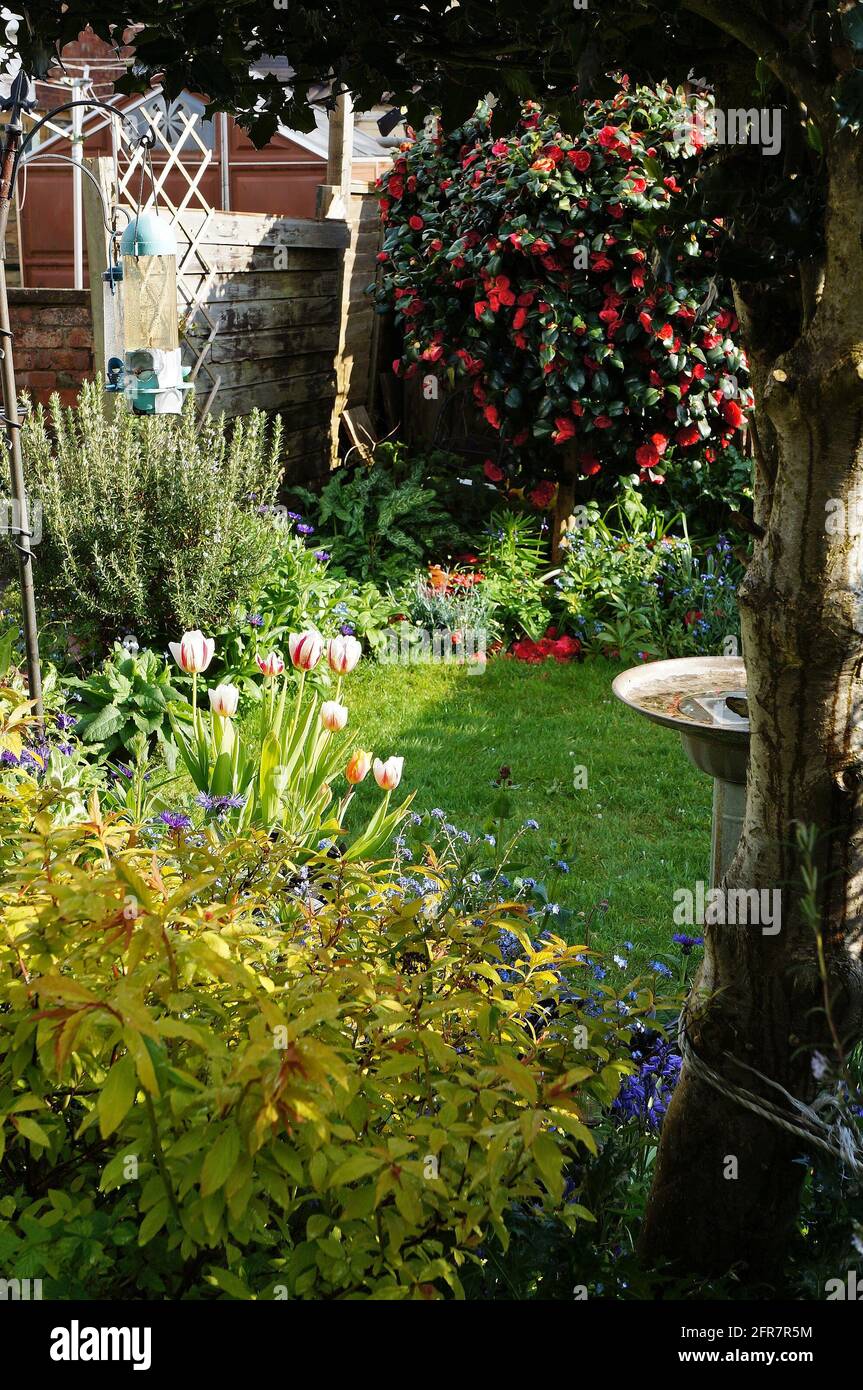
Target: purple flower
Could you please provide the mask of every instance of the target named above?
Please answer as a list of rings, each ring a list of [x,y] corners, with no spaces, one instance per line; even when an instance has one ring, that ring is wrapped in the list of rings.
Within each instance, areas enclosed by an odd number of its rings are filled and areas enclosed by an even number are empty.
[[[683,955],[687,957],[695,946],[703,945],[704,940],[703,936],[692,937],[684,933],[675,933],[672,938],[673,942],[680,946]]]
[[[249,625],[254,628],[259,628],[263,626],[263,617],[259,614],[246,614],[246,620]]]
[[[306,523],[298,523],[296,526],[297,533],[304,536],[310,536],[314,534],[314,527]]]
[[[166,810],[160,813],[158,819],[169,828],[176,831],[190,828],[192,824],[191,818],[183,814]]]
[[[349,623],[341,624],[340,633],[345,636],[351,636],[355,634],[355,627]]]
[[[7,749],[3,749],[0,753],[0,764],[8,766],[19,766],[19,760],[14,753]]]
[[[618,1095],[611,1107],[611,1112],[619,1118],[636,1121],[650,1131],[656,1132],[660,1130],[671,1096],[679,1078],[682,1060],[673,1043],[657,1034],[647,1034],[643,1042],[635,1036],[630,1046],[632,1056],[639,1068],[635,1074],[624,1077]]]
[[[56,726],[62,731],[66,731],[74,727],[77,722],[76,718],[67,714],[61,712],[56,714]]]
[[[322,564],[327,563],[330,559],[330,553],[322,549],[314,551],[314,556],[315,560]]]
[[[194,800],[209,813],[213,813],[221,817],[231,809],[240,809],[245,803],[245,798],[239,795],[221,795],[213,796],[201,791]]]

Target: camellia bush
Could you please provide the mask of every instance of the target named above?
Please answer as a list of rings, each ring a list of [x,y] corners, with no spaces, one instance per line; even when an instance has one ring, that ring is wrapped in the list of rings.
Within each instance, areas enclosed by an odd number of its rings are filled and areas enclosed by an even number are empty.
[[[424,897],[397,879],[392,865],[339,860],[324,852],[295,859],[290,842],[253,828],[235,840],[177,829],[156,840],[124,818],[104,814],[94,795],[86,820],[59,825],[35,778],[12,772],[0,808],[2,934],[0,938],[0,1247],[9,1277],[41,1277],[47,1298],[432,1298],[462,1294],[462,1277],[493,1233],[507,1245],[506,1215],[515,1204],[556,1215],[570,1228],[590,1216],[566,1187],[597,1149],[592,1125],[616,1099],[622,1077],[633,1070],[626,1044],[634,1022],[655,1008],[651,991],[627,987],[627,1002],[591,982],[584,951],[546,933],[532,941],[523,904],[456,905],[461,885],[440,879],[440,894]]]
[[[455,132],[421,136],[408,145],[380,181],[382,216],[386,229],[377,298],[381,310],[391,309],[404,334],[404,356],[393,365],[404,377],[431,370],[455,384],[466,380],[487,423],[499,433],[509,474],[547,472],[554,468],[553,447],[572,443],[581,474],[624,473],[661,482],[664,461],[679,456],[710,460],[733,440],[752,401],[745,355],[733,338],[738,323],[727,291],[715,272],[716,228],[699,218],[685,224],[685,251],[673,250],[695,175],[701,136],[681,90],[635,87],[625,77],[612,100],[585,102],[583,128],[576,139],[562,132],[556,117],[526,101],[517,131],[495,136],[487,105]],[[486,466],[494,481],[504,475],[493,461]]]

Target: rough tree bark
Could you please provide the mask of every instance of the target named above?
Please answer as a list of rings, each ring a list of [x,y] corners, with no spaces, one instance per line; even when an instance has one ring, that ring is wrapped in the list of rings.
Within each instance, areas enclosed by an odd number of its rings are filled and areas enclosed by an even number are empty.
[[[778,936],[762,935],[758,927],[708,926],[703,966],[688,1005],[688,1030],[693,1046],[710,1066],[737,1084],[758,1092],[760,1083],[726,1055],[748,1063],[804,1100],[813,1095],[812,1050],[834,1055],[818,968],[815,934],[801,916],[795,821],[819,828],[820,931],[826,948],[834,1021],[845,1042],[859,1038],[863,1016],[863,970],[860,959],[863,882],[863,793],[860,720],[863,691],[863,608],[860,528],[863,518],[863,143],[844,131],[831,139],[824,265],[803,279],[804,301],[795,341],[776,357],[777,329],[754,294],[742,313],[757,395],[755,420],[758,460],[756,519],[763,529],[739,596],[749,692],[751,747],[746,819],[740,844],[724,887],[781,889],[783,922]],[[648,1260],[712,1274],[743,1266],[750,1275],[771,1278],[780,1270],[797,1209],[804,1172],[801,1143],[684,1070],[664,1125],[655,1179],[642,1234],[642,1251]],[[832,535],[825,521],[843,505],[848,529]],[[725,1177],[728,1155],[738,1158],[738,1179]]]

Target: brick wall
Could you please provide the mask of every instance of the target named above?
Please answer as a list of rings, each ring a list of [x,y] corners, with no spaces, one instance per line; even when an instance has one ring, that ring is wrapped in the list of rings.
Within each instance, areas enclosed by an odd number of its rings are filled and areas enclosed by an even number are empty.
[[[94,375],[92,318],[89,290],[9,288],[10,323],[14,336],[16,380],[19,391],[27,389],[35,401],[45,402],[55,390],[64,404],[74,404],[81,381]]]

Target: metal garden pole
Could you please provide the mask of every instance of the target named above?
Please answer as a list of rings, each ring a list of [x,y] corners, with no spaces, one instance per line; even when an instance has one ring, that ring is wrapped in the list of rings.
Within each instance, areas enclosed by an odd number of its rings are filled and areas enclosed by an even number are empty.
[[[43,720],[42,686],[33,577],[33,557],[24,477],[13,353],[13,335],[10,328],[6,273],[6,233],[11,201],[13,195],[17,153],[21,137],[20,102],[16,95],[5,130],[5,140],[0,168],[0,337],[3,413],[9,444],[12,507],[11,532],[17,549],[23,614],[23,625],[29,692],[40,726]]]

